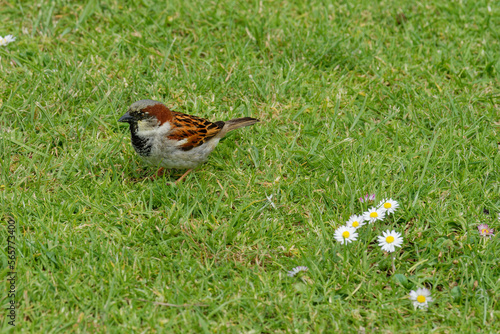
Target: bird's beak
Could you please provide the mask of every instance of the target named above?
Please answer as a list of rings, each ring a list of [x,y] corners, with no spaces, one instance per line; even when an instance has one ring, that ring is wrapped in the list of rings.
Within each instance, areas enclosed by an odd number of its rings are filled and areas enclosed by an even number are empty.
[[[129,122],[134,120],[134,116],[133,118],[129,113],[130,112],[126,112],[118,121],[119,122]]]

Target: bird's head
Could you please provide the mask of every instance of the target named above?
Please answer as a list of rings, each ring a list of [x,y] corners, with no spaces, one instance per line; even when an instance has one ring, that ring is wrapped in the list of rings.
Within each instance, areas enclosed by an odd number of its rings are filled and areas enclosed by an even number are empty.
[[[132,104],[127,111],[118,121],[129,123],[131,130],[134,132],[142,133],[154,130],[172,118],[172,113],[163,103],[152,100],[141,100]]]

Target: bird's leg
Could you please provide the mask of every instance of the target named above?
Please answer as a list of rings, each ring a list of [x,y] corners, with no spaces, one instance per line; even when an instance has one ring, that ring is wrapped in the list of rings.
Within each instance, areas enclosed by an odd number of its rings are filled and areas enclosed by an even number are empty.
[[[144,179],[153,180],[153,181],[160,177],[165,173],[165,169],[162,167],[160,167],[156,173],[152,176],[149,176]]]
[[[156,177],[160,177],[163,176],[164,172],[165,174],[165,169],[162,167],[160,167],[157,172],[156,175]]]
[[[193,169],[188,169],[180,178],[175,181],[175,183],[176,185],[186,177]]]

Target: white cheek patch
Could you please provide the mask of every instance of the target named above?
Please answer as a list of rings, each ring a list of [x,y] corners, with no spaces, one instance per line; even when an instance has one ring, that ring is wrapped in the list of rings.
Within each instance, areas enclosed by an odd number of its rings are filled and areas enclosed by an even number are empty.
[[[151,131],[153,128],[151,122],[147,121],[142,121],[142,120],[137,122],[138,127],[138,131],[140,132]]]
[[[153,137],[158,135],[159,133],[158,129],[161,129],[161,127],[158,127],[157,123],[155,120],[149,119],[151,120],[142,120],[137,122],[137,133],[139,136],[148,137]]]

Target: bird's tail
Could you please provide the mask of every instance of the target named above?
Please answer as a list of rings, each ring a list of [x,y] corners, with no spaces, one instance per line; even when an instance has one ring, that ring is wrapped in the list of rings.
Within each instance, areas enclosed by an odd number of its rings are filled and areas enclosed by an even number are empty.
[[[259,120],[254,118],[248,117],[244,117],[242,118],[238,118],[230,120],[225,122],[225,126],[223,127],[227,128],[226,132],[227,132],[243,127],[249,126],[259,122]]]

